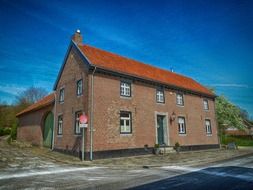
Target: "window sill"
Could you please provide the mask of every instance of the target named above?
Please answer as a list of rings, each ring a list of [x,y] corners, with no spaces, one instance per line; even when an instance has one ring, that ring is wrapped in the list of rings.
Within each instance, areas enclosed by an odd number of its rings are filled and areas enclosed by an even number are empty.
[[[133,97],[129,96],[124,96],[120,95],[120,98],[125,99],[131,99]]]
[[[187,136],[187,134],[179,134],[179,136]]]
[[[62,102],[59,102],[59,104],[64,104],[64,101],[60,101]]]
[[[179,107],[184,107],[184,105],[175,104]]]
[[[120,136],[124,137],[131,136],[132,136],[132,133],[121,133]]]
[[[213,135],[211,134],[206,134],[206,136],[211,137]]]
[[[80,134],[75,134],[73,135],[77,137],[82,136],[81,132]]]
[[[63,135],[61,134],[57,134],[58,139],[59,138],[63,137]]]
[[[165,102],[156,102],[156,104],[161,105],[165,105]]]
[[[82,97],[84,95],[82,94],[78,95],[77,94],[77,98]]]

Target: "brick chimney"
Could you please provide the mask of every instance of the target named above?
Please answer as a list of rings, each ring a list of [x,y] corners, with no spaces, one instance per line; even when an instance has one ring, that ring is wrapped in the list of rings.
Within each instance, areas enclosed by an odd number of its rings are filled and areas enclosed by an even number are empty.
[[[82,45],[82,41],[83,39],[81,33],[81,32],[78,28],[74,34],[73,33],[72,39],[76,44],[81,45]]]

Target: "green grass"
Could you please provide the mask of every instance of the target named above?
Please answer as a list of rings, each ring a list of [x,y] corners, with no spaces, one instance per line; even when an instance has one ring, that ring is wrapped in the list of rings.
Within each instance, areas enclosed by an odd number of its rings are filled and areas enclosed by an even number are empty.
[[[244,137],[240,136],[236,137],[237,136],[232,136],[224,135],[222,138],[222,144],[225,144],[226,145],[231,142],[235,142],[237,146],[253,146],[253,139],[248,137]]]

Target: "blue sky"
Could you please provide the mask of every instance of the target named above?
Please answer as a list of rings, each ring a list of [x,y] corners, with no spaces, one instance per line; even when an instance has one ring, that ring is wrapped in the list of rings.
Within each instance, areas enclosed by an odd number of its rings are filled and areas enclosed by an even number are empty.
[[[172,68],[178,73],[192,77],[204,85],[215,87],[218,95],[224,94],[230,101],[247,110],[253,118],[253,79],[252,75],[253,65],[253,1],[249,0],[236,1],[230,0],[223,1],[207,0],[189,0],[161,1],[157,0],[151,1],[138,0],[96,1],[68,1],[0,0],[0,100],[12,103],[15,99],[15,95],[30,86],[44,87],[51,92],[72,35],[77,28],[81,30],[85,43],[163,68],[168,69]]]

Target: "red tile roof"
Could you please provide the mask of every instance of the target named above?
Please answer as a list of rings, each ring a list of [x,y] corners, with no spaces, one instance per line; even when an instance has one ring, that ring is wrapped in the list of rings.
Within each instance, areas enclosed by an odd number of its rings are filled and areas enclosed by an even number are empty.
[[[101,68],[118,72],[142,78],[159,82],[196,92],[204,94],[211,96],[216,96],[212,92],[197,82],[190,78],[162,69],[146,64],[112,53],[87,45],[80,45],[78,46],[91,63]]]
[[[15,115],[18,117],[22,115],[31,111],[37,110],[52,104],[55,100],[54,93],[50,94],[39,100],[35,103],[31,105],[17,114]]]

